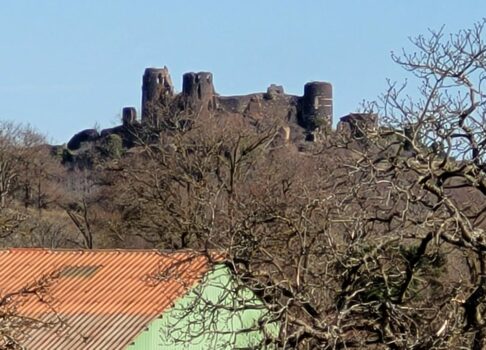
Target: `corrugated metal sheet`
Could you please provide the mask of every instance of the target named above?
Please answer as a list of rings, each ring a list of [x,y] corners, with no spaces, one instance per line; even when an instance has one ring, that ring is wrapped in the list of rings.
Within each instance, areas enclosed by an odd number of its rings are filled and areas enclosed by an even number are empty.
[[[260,349],[262,342],[270,336],[277,337],[280,330],[279,323],[273,321],[275,316],[251,290],[243,288],[234,278],[229,268],[223,265],[219,265],[204,275],[199,284],[185,295],[177,300],[174,306],[150,323],[149,327],[137,336],[127,350],[150,350],[155,349],[188,350],[215,349],[221,350],[232,349]],[[265,349],[277,349],[269,345]],[[265,331],[259,329],[265,324]]]
[[[22,314],[47,320],[54,315],[51,306],[64,322],[50,329],[43,328],[30,331],[26,336],[22,344],[28,349],[123,349],[155,318],[168,308],[207,272],[210,264],[209,259],[204,255],[189,251],[170,253],[162,253],[158,251],[90,250],[0,249],[0,294],[19,290],[43,276],[59,271],[49,289],[50,302],[49,307],[34,297],[26,297],[19,309]]]

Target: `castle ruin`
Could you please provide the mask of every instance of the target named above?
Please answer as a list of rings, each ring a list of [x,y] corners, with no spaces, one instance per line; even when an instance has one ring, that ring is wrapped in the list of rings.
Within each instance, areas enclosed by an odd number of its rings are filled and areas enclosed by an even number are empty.
[[[213,81],[213,76],[210,72],[187,73],[183,75],[182,93],[175,94],[167,67],[163,68],[147,68],[143,77],[142,96],[142,123],[150,119],[150,104],[157,103],[164,106],[173,105],[182,110],[188,110],[195,113],[204,113],[211,112],[215,114],[228,113],[241,114],[246,116],[255,117],[266,115],[275,115],[296,123],[305,129],[306,139],[310,141],[314,140],[317,134],[326,136],[331,132],[333,114],[332,103],[332,85],[327,82],[310,82],[305,85],[303,96],[285,94],[282,86],[272,84],[268,88],[266,93],[259,93],[237,96],[221,96],[216,93]]]
[[[137,121],[137,113],[135,107],[125,107],[122,111],[122,125],[102,130],[99,135],[93,130],[88,129],[76,134],[68,144],[68,148],[73,150],[79,148],[82,142],[91,141],[113,134],[121,136],[126,147],[133,145],[132,136],[136,130],[146,124],[153,125],[163,125],[160,119],[168,115],[176,115],[181,112],[202,116],[206,115],[232,117],[242,117],[254,124],[267,116],[284,121],[288,124],[284,139],[297,142],[304,141],[317,141],[321,138],[325,139],[332,131],[333,108],[332,95],[332,85],[327,82],[314,81],[305,84],[303,95],[299,96],[285,93],[283,86],[271,84],[265,92],[234,96],[222,96],[216,93],[213,80],[213,75],[209,72],[190,72],[183,75],[182,92],[176,94],[168,68],[164,66],[163,68],[147,68],[143,74],[142,85],[141,121]]]

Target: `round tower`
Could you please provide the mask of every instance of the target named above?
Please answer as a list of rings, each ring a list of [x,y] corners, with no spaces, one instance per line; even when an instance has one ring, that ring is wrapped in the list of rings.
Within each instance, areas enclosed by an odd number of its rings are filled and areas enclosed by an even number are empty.
[[[149,106],[153,104],[169,105],[168,104],[174,95],[174,90],[171,78],[168,69],[164,65],[164,68],[147,68],[144,73],[143,77],[142,92],[142,122],[148,117],[149,111]]]
[[[328,135],[331,130],[333,109],[332,104],[332,85],[327,82],[309,82],[304,87],[304,95],[301,100],[301,123],[310,133],[318,129]]]
[[[195,111],[199,111],[204,109],[211,110],[216,107],[215,98],[215,92],[212,73],[206,72],[201,72],[195,73],[191,72],[183,75],[183,83],[182,92],[184,99],[185,105]]]

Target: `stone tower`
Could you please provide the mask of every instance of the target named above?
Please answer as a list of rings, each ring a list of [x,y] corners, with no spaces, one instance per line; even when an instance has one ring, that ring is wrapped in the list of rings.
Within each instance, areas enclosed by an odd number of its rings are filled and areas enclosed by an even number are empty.
[[[332,124],[332,116],[333,112],[332,101],[332,84],[325,82],[308,82],[304,88],[304,95],[301,100],[301,106],[300,121],[301,125],[307,129],[309,140],[313,140],[315,131],[321,132],[327,135],[331,132]]]
[[[207,72],[201,72],[195,73],[191,72],[183,75],[183,84],[182,93],[185,107],[195,112],[198,112],[206,110],[212,110],[216,108],[216,104],[215,91],[213,83],[213,77],[211,73]]]
[[[124,126],[132,125],[132,124],[136,122],[137,116],[136,109],[133,107],[124,107],[122,110],[122,122]]]
[[[149,107],[151,104],[168,105],[173,97],[174,95],[174,90],[171,78],[168,69],[164,65],[164,68],[147,68],[144,73],[143,77],[142,92],[142,122],[146,121],[149,116]]]

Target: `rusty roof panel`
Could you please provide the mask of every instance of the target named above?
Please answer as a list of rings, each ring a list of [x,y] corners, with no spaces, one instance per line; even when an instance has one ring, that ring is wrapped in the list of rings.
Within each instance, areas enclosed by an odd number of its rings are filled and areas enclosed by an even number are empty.
[[[23,344],[26,349],[123,349],[155,318],[168,308],[206,273],[210,265],[210,259],[205,255],[191,251],[165,253],[153,250],[58,250],[36,249],[0,249],[0,294],[16,291],[46,275],[52,276],[52,283],[48,290],[49,306],[34,297],[24,297],[18,311],[25,315],[47,320],[57,315],[61,317],[63,323],[57,323],[55,327],[32,330],[26,334]]]

